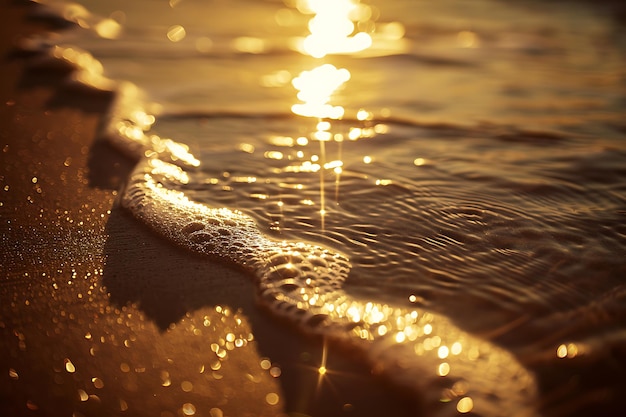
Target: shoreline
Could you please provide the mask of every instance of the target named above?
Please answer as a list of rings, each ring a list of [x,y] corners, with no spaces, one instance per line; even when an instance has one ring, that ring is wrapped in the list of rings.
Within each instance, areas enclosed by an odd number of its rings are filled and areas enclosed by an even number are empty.
[[[25,71],[25,62],[8,57],[2,80],[3,167],[3,185],[8,187],[2,199],[4,283],[0,295],[2,346],[2,367],[6,372],[0,383],[2,410],[15,417],[36,411],[43,416],[65,411],[85,415],[107,415],[124,412],[134,415],[188,415],[195,407],[197,415],[283,415],[288,411],[313,415],[372,415],[388,412],[410,415],[415,411],[379,378],[371,376],[366,365],[333,351],[326,365],[338,374],[317,390],[316,361],[321,360],[322,341],[306,339],[258,308],[251,279],[235,269],[183,251],[162,240],[116,206],[118,190],[135,164],[97,138],[109,97],[91,97],[80,91],[68,100],[66,77]],[[11,23],[0,52],[9,57],[16,34],[33,33],[46,29],[44,23],[24,20],[27,6],[10,6],[5,16]],[[210,350],[231,332],[234,325],[240,333],[243,346],[228,350],[227,340],[216,353]],[[254,339],[243,342],[250,331]]]
[[[47,414],[104,415],[242,415],[311,416],[430,415],[437,412],[443,391],[436,388],[441,380],[454,381],[461,374],[477,381],[488,380],[497,366],[474,365],[441,379],[433,361],[424,358],[425,369],[397,360],[397,352],[382,343],[368,350],[321,339],[276,316],[257,299],[254,276],[229,263],[191,252],[205,249],[196,244],[188,251],[159,236],[149,218],[139,222],[118,200],[136,164],[129,154],[144,155],[146,143],[115,143],[117,122],[135,118],[125,112],[126,96],[120,81],[115,92],[93,89],[70,77],[74,67],[68,62],[31,65],[35,52],[11,53],[17,35],[62,28],[64,24],[43,18],[23,19],[28,6],[16,2],[6,9],[1,51],[6,59],[0,84],[1,107],[0,219],[2,223],[0,309],[1,356],[0,409],[12,415]],[[547,326],[540,315],[526,328],[524,316],[492,334],[469,331],[471,341],[477,333],[504,350],[505,369],[509,355],[534,376],[541,399],[523,402],[549,415],[581,415],[590,410],[607,416],[623,408],[618,399],[623,383],[617,379],[624,362],[619,302],[625,293],[618,283],[620,263],[610,264],[600,269],[617,281],[610,293],[564,310],[572,325],[540,339],[526,350],[515,349],[534,336],[532,330]],[[593,331],[578,341],[572,328],[596,328],[600,314],[615,314],[606,329],[610,337]],[[491,386],[501,390],[509,400],[513,378],[499,376]],[[622,160],[599,153],[586,166],[594,168]],[[476,314],[472,320],[449,320],[465,334],[470,322],[482,322]],[[594,286],[585,271],[569,288]],[[467,300],[455,313],[461,317],[474,309]],[[616,213],[603,227],[619,227]],[[447,323],[451,308],[442,308],[443,320]],[[450,401],[466,394],[448,391]],[[449,337],[449,327],[438,328],[440,335]],[[182,212],[176,225],[184,224],[188,217]],[[239,262],[225,250],[218,255]],[[425,390],[404,391],[421,383]],[[493,388],[489,405],[497,404]],[[158,156],[171,157],[169,147]],[[191,231],[201,231],[195,221]],[[390,366],[381,372],[380,362]]]

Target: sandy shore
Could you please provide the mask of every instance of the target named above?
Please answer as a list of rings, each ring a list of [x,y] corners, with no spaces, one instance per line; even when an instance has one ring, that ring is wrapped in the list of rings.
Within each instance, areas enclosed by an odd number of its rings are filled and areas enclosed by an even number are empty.
[[[0,415],[75,415],[218,416],[335,415],[414,415],[413,401],[401,400],[392,388],[370,375],[370,370],[344,352],[329,351],[327,367],[330,371],[322,381],[316,371],[322,359],[323,343],[319,340],[306,340],[258,308],[249,278],[236,270],[178,250],[155,236],[116,205],[117,194],[134,163],[97,139],[99,127],[112,97],[73,89],[64,71],[54,73],[29,70],[28,58],[11,53],[17,37],[54,28],[51,23],[24,19],[27,7],[13,4],[2,6],[1,53],[4,59],[0,81],[0,222],[2,230],[0,273]]]

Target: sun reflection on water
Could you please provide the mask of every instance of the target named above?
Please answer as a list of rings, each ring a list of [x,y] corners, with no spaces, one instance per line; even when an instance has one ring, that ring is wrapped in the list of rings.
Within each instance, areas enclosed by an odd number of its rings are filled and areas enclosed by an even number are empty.
[[[421,310],[352,298],[341,288],[350,268],[344,257],[303,242],[277,242],[258,233],[241,214],[227,210],[209,211],[187,199],[183,192],[168,189],[163,182],[190,183],[189,177],[178,165],[198,166],[199,162],[185,148],[167,139],[145,135],[156,118],[144,110],[135,113],[118,126],[118,134],[136,142],[148,141],[151,149],[145,156],[154,157],[165,154],[175,165],[153,158],[140,180],[145,193],[173,207],[173,215],[186,219],[187,225],[173,237],[197,250],[230,259],[255,271],[259,278],[260,294],[280,313],[295,316],[294,320],[310,327],[336,325],[340,336],[377,349],[383,347],[404,356],[422,357],[429,376],[446,381],[439,399],[452,404],[460,414],[472,412],[481,399],[469,391],[469,383],[462,380],[469,362],[488,364],[485,351],[446,320]],[[319,210],[322,232],[327,211],[324,185],[329,175],[335,177],[335,203],[339,205],[339,181],[346,168],[342,155],[342,143],[375,137],[388,131],[388,126],[377,122],[373,112],[359,107],[350,121],[344,120],[345,108],[332,102],[334,95],[352,78],[349,70],[321,62],[318,66],[291,79],[291,72],[280,70],[261,80],[264,86],[284,86],[290,79],[300,102],[290,107],[294,114],[311,119],[312,128],[301,136],[275,135],[268,138],[269,145],[277,148],[265,150],[262,154],[268,164],[278,173],[319,173]],[[308,26],[312,34],[305,39],[303,51],[317,59],[333,53],[351,54],[371,46],[371,35],[357,31],[359,19],[366,19],[368,7],[354,1],[324,0],[316,1],[298,1],[299,8],[315,15]],[[273,214],[280,211],[278,218],[283,219],[283,208],[293,200],[307,206],[316,205],[314,201],[299,195],[294,198],[282,194],[283,190],[301,190],[307,187],[294,178],[275,181],[281,190],[277,199],[257,190],[250,196],[256,200],[271,200]],[[217,373],[230,348],[242,345],[247,340],[230,333],[225,336],[224,346],[215,345],[216,360],[210,368]],[[266,46],[251,37],[236,39],[235,50],[260,54]],[[326,343],[322,359],[316,369],[319,387],[336,373],[326,364]],[[264,180],[251,175],[222,173],[232,184],[253,184]],[[557,354],[560,358],[576,356],[574,344],[558,347]],[[127,204],[143,209],[145,201],[139,191],[133,196],[132,190]],[[172,27],[168,36],[173,43],[185,36],[184,27]],[[390,38],[402,38],[404,28],[390,24],[387,29]],[[382,187],[393,184],[394,180],[386,178],[372,179],[372,184]],[[276,392],[266,396],[267,404],[274,405],[280,401]],[[246,153],[256,152],[253,144],[241,144],[238,149]],[[273,377],[280,376],[281,370],[267,362],[267,368]],[[366,164],[375,163],[375,158],[367,154],[361,161]],[[305,148],[318,141],[319,153]],[[275,220],[269,229],[276,232],[282,225]],[[423,157],[412,161],[417,167],[425,164]],[[419,299],[412,294],[408,301],[415,304]],[[208,183],[219,184],[218,178],[211,178]],[[374,367],[386,361],[380,360]]]
[[[334,66],[330,64],[325,64],[308,71],[304,71],[298,76],[292,80],[292,84],[298,91],[297,98],[305,104],[294,104],[291,109],[293,113],[301,116],[322,118],[339,119],[344,115],[344,108],[340,106],[331,106],[329,102],[333,93],[346,82],[350,79],[350,72],[345,69],[338,69]]]
[[[306,14],[314,14],[307,25],[311,33],[303,40],[300,51],[314,57],[320,58],[330,54],[358,52],[368,48],[372,43],[371,37],[368,33],[356,30],[358,23],[367,22],[371,16],[371,7],[360,4],[358,0],[301,0],[297,2],[298,10]]]
[[[331,64],[325,63],[307,71],[303,71],[290,82],[297,91],[297,98],[302,102],[292,105],[291,110],[294,114],[305,117],[314,118],[318,120],[315,130],[311,132],[310,139],[319,142],[319,155],[313,155],[310,160],[289,168],[293,172],[319,172],[319,185],[321,229],[325,229],[326,204],[325,197],[325,172],[330,170],[335,176],[335,203],[339,205],[339,185],[344,163],[341,158],[341,144],[344,138],[343,133],[333,133],[331,124],[328,120],[338,120],[344,118],[345,108],[339,105],[331,104],[331,98],[352,76],[346,68],[338,68]],[[362,51],[370,47],[373,40],[368,33],[361,31],[358,27],[371,27],[363,24],[369,21],[372,15],[372,8],[355,0],[299,0],[294,4],[301,13],[315,15],[308,23],[310,33],[303,41],[299,48],[300,52],[318,59],[330,54],[350,54]],[[326,158],[326,142],[332,140],[339,144],[337,158],[329,162]],[[356,127],[349,130],[348,139],[353,140],[370,135],[370,129],[366,130]],[[357,120],[362,122],[373,118],[371,113],[361,109],[357,114]],[[303,146],[309,142],[306,137],[296,143]]]

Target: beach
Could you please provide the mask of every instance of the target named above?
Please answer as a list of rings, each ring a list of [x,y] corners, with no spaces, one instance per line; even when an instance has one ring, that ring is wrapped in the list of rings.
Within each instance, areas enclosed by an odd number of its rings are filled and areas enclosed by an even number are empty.
[[[111,97],[64,90],[64,74],[29,74],[22,59],[13,56],[17,36],[49,29],[48,23],[24,18],[28,6],[3,6],[2,137],[2,290],[1,294],[2,368],[0,407],[2,415],[72,415],[76,416],[147,415],[274,416],[285,415],[287,390],[291,411],[321,415],[342,415],[345,410],[366,413],[392,409],[403,415],[406,401],[397,397],[386,384],[371,377],[361,363],[341,354],[330,354],[327,364],[341,374],[331,386],[318,386],[316,367],[322,356],[323,342],[300,337],[295,329],[276,323],[258,307],[250,278],[237,269],[174,249],[116,205],[118,192],[135,162],[96,138]],[[235,334],[238,347],[225,340]],[[278,384],[278,376],[289,384]],[[336,395],[337,388],[348,395]]]
[[[625,313],[624,142],[623,36],[602,13],[588,17],[588,4],[554,8],[555,28],[529,6],[519,24],[504,27],[504,8],[476,17],[494,5],[488,1],[465,13],[475,18],[474,28],[429,5],[430,27],[406,12],[411,6],[400,1],[379,9],[403,22],[404,40],[396,22],[379,24],[390,38],[375,39],[374,51],[355,60],[348,54],[328,59],[338,68],[352,69],[339,101],[346,115],[325,125],[299,114],[290,83],[318,61],[294,53],[280,30],[296,32],[297,26],[267,26],[266,21],[305,21],[285,6],[267,2],[243,16],[237,27],[219,23],[233,8],[218,5],[207,33],[187,4],[169,4],[181,26],[154,9],[151,24],[134,24],[135,9],[125,9],[129,38],[110,41],[80,35],[76,23],[44,13],[27,1],[2,5],[0,216],[2,226],[0,308],[0,415],[292,416],[537,415],[555,416],[616,415],[622,412]],[[83,83],[68,59],[46,60],[48,49],[24,48],[24,40],[47,33],[88,46],[116,85]],[[137,107],[145,119],[151,100],[159,102],[155,120],[142,127],[120,103],[126,78],[146,90],[149,100]],[[152,139],[142,142],[114,129],[116,117]],[[173,151],[179,141],[199,159],[189,165]],[[121,16],[94,1],[95,15]],[[234,210],[234,221],[224,220],[214,207]],[[585,36],[567,28],[586,22]],[[282,261],[280,246],[289,249],[289,261]],[[440,47],[451,38],[455,48]],[[517,61],[528,66],[518,74]]]

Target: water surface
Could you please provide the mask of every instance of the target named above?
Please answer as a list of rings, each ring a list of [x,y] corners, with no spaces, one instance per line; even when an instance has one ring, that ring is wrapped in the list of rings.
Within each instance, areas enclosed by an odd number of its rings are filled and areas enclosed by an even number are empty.
[[[304,328],[359,347],[397,383],[427,391],[455,412],[494,415],[516,408],[520,414],[579,415],[616,409],[624,386],[618,375],[624,371],[626,236],[624,223],[626,158],[624,31],[608,10],[577,2],[542,3],[493,1],[378,2],[369,23],[376,28],[372,47],[362,53],[314,58],[293,50],[294,38],[307,35],[305,15],[281,2],[96,2],[82,2],[94,15],[119,21],[122,32],[111,40],[75,30],[61,40],[87,50],[103,65],[105,77],[133,82],[144,92],[141,100],[114,107],[114,120],[132,117],[137,108],[157,116],[155,124],[134,122],[146,133],[186,144],[198,162],[174,172],[145,160],[132,181],[127,206],[141,219],[178,244],[243,264],[254,273],[274,313],[290,317]],[[345,108],[344,116],[320,128],[318,119],[294,115],[290,108],[299,101],[291,81],[301,73],[327,63],[350,70],[351,77],[332,97],[331,104]],[[306,257],[326,257],[339,260],[320,265]],[[282,269],[293,261],[299,268],[292,276]],[[143,181],[148,173],[157,191],[150,191]],[[275,261],[284,249],[294,258]],[[329,132],[328,141],[317,141],[319,132]],[[212,209],[238,210],[234,217]],[[309,254],[296,262],[294,251]],[[278,280],[270,267],[284,271]],[[471,389],[459,388],[458,381],[468,383]]]

